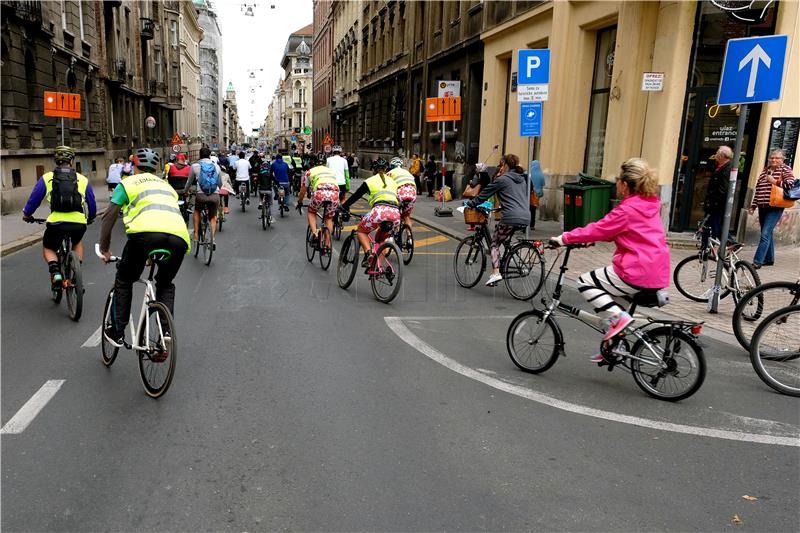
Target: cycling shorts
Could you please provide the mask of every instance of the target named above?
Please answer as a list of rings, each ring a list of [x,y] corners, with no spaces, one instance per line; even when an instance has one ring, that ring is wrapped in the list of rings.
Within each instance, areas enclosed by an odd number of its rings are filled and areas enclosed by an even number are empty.
[[[62,240],[65,236],[69,237],[72,247],[81,242],[86,230],[86,224],[67,222],[54,224],[48,223],[43,236],[43,247],[48,250],[57,251],[59,248]]]
[[[392,233],[399,230],[401,216],[399,207],[387,204],[376,204],[362,219],[359,224],[358,229],[361,233],[370,233],[378,230],[381,226],[381,222],[388,221],[393,222]]]
[[[410,216],[414,208],[417,194],[416,188],[412,185],[403,185],[397,189],[397,196],[401,203],[401,216],[403,217]],[[403,205],[404,201],[406,205]]]
[[[208,195],[198,191],[195,200],[195,210],[198,211],[205,207],[206,209],[208,218],[213,219],[217,213],[217,206],[219,205],[220,199],[219,194],[216,193]]]
[[[337,185],[324,183],[319,185],[313,194],[308,206],[309,213],[316,214],[318,210],[322,210],[322,202],[326,201],[330,201],[331,203],[326,214],[326,219],[332,219],[339,205],[339,188]]]

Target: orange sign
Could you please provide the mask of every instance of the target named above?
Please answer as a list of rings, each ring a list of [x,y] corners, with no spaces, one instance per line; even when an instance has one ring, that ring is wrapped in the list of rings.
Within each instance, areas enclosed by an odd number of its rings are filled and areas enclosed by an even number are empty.
[[[445,97],[441,98],[426,98],[426,122],[433,122],[461,120],[461,97]]]
[[[330,134],[331,133],[326,133],[325,138],[324,136],[323,144],[331,145],[333,144],[333,140]]]
[[[44,116],[50,116],[79,119],[81,115],[81,95],[74,93],[67,93],[44,91]]]
[[[171,144],[176,145],[181,144],[182,142],[182,140],[179,134],[177,132],[172,136],[171,143]]]

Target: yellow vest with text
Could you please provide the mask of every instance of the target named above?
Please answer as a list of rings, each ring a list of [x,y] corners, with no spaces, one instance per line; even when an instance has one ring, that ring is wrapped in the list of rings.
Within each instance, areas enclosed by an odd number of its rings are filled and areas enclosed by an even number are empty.
[[[190,241],[188,231],[177,202],[178,196],[173,188],[167,183],[153,174],[145,173],[127,177],[121,181],[129,201],[123,208],[123,220],[128,234],[148,232],[159,232],[171,234],[181,238],[190,246]]]
[[[416,185],[414,177],[410,172],[402,168],[397,168],[393,169],[387,174],[392,177],[399,188],[405,185],[413,185],[416,191]]]
[[[330,169],[324,166],[316,166],[309,170],[309,185],[312,192],[316,191],[318,186],[324,184],[332,184],[338,188],[336,176]]]
[[[299,157],[292,157],[295,167],[295,169],[302,169],[302,159]]]
[[[369,189],[369,197],[368,202],[371,208],[376,203],[381,202],[395,205],[399,205],[397,194],[398,186],[388,174],[384,175],[384,180],[381,179],[381,176],[376,174],[366,180],[365,182]]]
[[[81,211],[65,212],[52,211],[46,220],[49,223],[70,222],[74,223],[87,224],[87,219],[83,208]],[[88,184],[88,179],[81,174],[76,173],[78,191],[82,197],[81,206],[85,206],[86,191]],[[46,199],[49,204],[53,185],[54,172],[48,172],[41,177],[45,180],[46,190]]]

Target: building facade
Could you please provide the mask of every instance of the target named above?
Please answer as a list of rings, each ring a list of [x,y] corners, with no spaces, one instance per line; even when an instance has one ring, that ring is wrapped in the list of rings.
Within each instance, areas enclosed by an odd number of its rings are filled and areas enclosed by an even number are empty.
[[[281,102],[281,122],[278,140],[279,149],[287,152],[304,151],[307,146],[312,144],[311,127],[311,103],[310,92],[313,87],[313,66],[311,54],[313,42],[313,28],[311,24],[289,35],[280,66],[284,69],[284,77],[279,98]]]
[[[224,115],[223,122],[224,126],[223,131],[223,147],[228,148],[241,145],[244,141],[244,133],[241,128],[238,113],[238,108],[236,98],[236,92],[232,83],[230,81],[227,87],[223,104]]]
[[[223,98],[221,68],[222,52],[222,38],[214,8],[210,0],[193,0],[198,12],[198,20],[203,30],[203,37],[199,46],[200,80],[199,104],[201,135],[202,143],[219,150],[223,130],[222,128]]]
[[[181,51],[180,67],[181,71],[182,108],[177,115],[177,129],[184,142],[184,148],[190,152],[199,149],[202,141],[201,136],[200,112],[198,102],[200,91],[200,75],[199,48],[203,35],[202,27],[200,26],[196,9],[190,0],[182,0],[180,6],[180,33],[179,42]]]
[[[329,0],[314,0],[313,7],[313,33],[314,37],[312,48],[313,76],[313,96],[312,109],[313,135],[313,145],[317,150],[321,149],[324,136],[331,131],[331,102],[333,95],[333,81],[331,65],[333,57],[332,49],[333,35],[332,27],[334,19],[331,12],[333,2]]]
[[[346,152],[355,152],[358,146],[358,111],[361,70],[361,42],[360,19],[362,7],[360,3],[337,0],[333,2],[331,15],[332,23],[333,57],[332,75],[333,81],[333,94],[331,114],[332,135],[335,143],[341,145]]]

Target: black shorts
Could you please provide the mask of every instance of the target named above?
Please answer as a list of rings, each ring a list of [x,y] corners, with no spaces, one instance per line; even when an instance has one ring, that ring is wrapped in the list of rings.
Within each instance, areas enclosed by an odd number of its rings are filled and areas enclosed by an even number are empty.
[[[43,247],[49,250],[57,251],[64,236],[68,236],[73,247],[77,244],[81,242],[86,230],[86,224],[67,222],[53,224],[48,223],[43,236]]]

